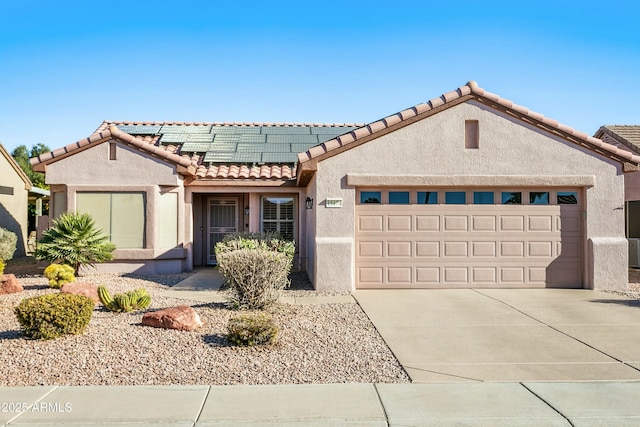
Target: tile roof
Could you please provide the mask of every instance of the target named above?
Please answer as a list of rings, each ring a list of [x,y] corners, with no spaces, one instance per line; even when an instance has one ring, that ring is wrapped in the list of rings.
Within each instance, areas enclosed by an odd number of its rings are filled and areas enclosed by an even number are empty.
[[[594,136],[612,144],[621,144],[638,153],[640,153],[640,125],[606,125],[600,127]]]
[[[470,81],[465,85],[438,97],[404,110],[322,143],[298,155],[298,185],[306,185],[316,167],[317,162],[359,145],[379,136],[458,104],[470,100],[474,100],[504,112],[529,124],[582,146],[626,164],[630,164],[632,168],[637,168],[640,161],[640,156],[631,153],[604,142],[544,116],[480,88],[475,81]]]
[[[32,160],[32,165],[46,164],[69,155],[78,150],[114,138],[184,167],[188,175],[201,179],[248,179],[294,179],[298,153],[329,139],[362,126],[362,124],[350,123],[341,124],[299,123],[210,122],[142,122],[104,121],[91,136]]]

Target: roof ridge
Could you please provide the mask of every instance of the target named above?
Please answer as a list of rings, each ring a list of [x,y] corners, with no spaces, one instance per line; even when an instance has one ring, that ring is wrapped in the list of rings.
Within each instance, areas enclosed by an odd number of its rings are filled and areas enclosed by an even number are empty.
[[[282,127],[361,127],[367,123],[347,123],[326,123],[294,122],[208,122],[174,121],[123,121],[105,120],[96,131],[103,130],[111,125],[120,126],[118,125],[133,126],[243,126],[250,127],[259,126]]]

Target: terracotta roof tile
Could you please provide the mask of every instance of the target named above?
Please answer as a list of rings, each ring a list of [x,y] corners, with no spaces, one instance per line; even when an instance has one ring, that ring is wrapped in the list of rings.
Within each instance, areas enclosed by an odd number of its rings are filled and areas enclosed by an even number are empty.
[[[304,163],[315,159],[320,156],[332,156],[331,152],[356,143],[360,140],[390,127],[397,125],[406,120],[416,116],[432,114],[435,108],[454,102],[464,97],[486,103],[544,130],[569,139],[574,142],[615,158],[620,161],[640,164],[640,157],[624,150],[617,149],[614,145],[604,142],[540,114],[480,88],[475,81],[470,81],[465,85],[427,102],[391,115],[362,128],[336,138],[339,143],[340,147],[327,140],[323,145],[328,148],[326,152],[318,150],[301,153],[298,157],[300,164],[304,169]],[[599,133],[606,132],[612,133],[616,132],[626,134],[633,141],[627,141],[629,145],[635,146],[638,153],[640,153],[640,126],[607,126],[600,129]],[[381,122],[385,127],[379,126]]]
[[[211,166],[200,165],[197,169],[195,174],[197,178],[208,179],[282,179],[288,180],[295,178],[295,168],[285,165],[264,165],[260,166],[234,165],[209,165]]]

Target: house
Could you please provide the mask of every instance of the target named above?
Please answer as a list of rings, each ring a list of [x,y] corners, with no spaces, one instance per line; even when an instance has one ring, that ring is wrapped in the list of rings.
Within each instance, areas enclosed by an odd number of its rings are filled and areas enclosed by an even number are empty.
[[[18,238],[16,251],[14,257],[24,256],[26,253],[26,249],[28,221],[28,204],[29,192],[33,185],[27,176],[3,146],[0,143],[0,226],[15,233]]]
[[[640,154],[640,125],[606,125],[600,127],[594,136],[612,145],[636,154]],[[625,179],[626,235],[630,238],[640,238],[640,174],[639,172],[625,174]]]
[[[46,182],[51,185],[52,218],[66,210],[90,212],[116,245],[115,260],[99,268],[143,272],[177,272],[216,262],[212,246],[231,230],[276,230],[297,241],[296,265],[307,271],[316,289],[484,287],[551,287],[624,289],[627,282],[627,244],[624,233],[624,173],[638,170],[640,157],[485,91],[473,81],[439,97],[366,125],[350,124],[106,122],[87,138],[31,160],[35,170],[46,172]]]

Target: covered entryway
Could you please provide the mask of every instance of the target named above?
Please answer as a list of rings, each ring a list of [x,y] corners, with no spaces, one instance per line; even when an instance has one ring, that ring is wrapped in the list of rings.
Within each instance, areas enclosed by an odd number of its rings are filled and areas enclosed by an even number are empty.
[[[394,190],[360,189],[357,196],[360,203],[356,205],[356,288],[465,288],[561,287],[570,288],[583,288],[582,264],[584,243],[582,222],[581,193],[579,189],[556,190],[540,189],[533,190],[513,189],[506,191],[492,189],[472,190]]]

